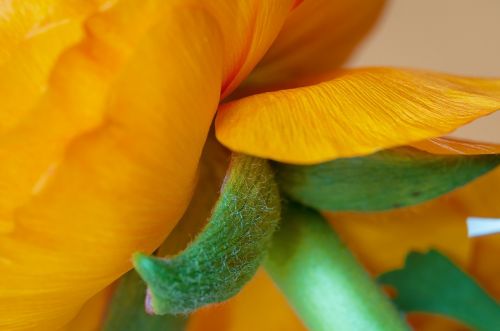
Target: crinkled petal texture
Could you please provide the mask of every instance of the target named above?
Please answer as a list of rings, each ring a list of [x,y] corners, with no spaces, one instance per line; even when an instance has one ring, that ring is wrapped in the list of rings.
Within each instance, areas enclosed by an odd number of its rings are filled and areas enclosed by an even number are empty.
[[[381,0],[306,0],[299,4],[289,16],[275,42],[245,83],[245,89],[253,92],[302,85],[303,81],[322,73],[329,72],[339,67],[349,56],[362,39],[374,24],[380,13],[385,1]]]
[[[220,108],[216,121],[216,132],[218,140],[232,150],[288,163],[307,164],[317,163],[341,157],[349,157],[369,154],[379,150],[443,135],[475,119],[500,109],[500,80],[488,79],[466,78],[427,72],[386,68],[369,68],[341,72],[329,80],[310,86],[255,95],[227,103]]]
[[[430,153],[438,155],[455,155],[459,154],[466,155],[500,154],[500,144],[481,142],[445,137],[438,137],[410,144],[411,146]]]

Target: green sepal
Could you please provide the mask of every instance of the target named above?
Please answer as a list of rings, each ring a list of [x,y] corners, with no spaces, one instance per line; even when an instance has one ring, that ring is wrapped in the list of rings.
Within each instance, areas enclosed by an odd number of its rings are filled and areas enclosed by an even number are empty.
[[[208,304],[220,302],[234,296],[255,273],[263,257],[280,218],[280,201],[278,189],[273,177],[273,172],[266,160],[243,155],[235,155],[232,159],[220,196],[215,206],[208,224],[198,237],[180,254],[172,258],[157,258],[138,253],[134,255],[133,261],[135,268],[148,285],[150,297],[148,309],[157,314],[172,313],[170,314],[187,313]]]
[[[500,162],[500,155],[436,155],[408,147],[401,147],[383,151],[363,157],[340,159],[316,165],[304,166],[276,163],[277,174],[276,178],[281,188],[290,198],[303,204],[320,210],[341,211],[381,211],[418,204],[447,193],[465,184],[495,168]]]
[[[146,286],[135,271],[130,271],[121,278],[117,287],[113,294],[112,300],[105,320],[103,324],[102,331],[135,331],[139,330],[156,331],[181,331],[185,330],[188,318],[181,316],[166,315],[162,316],[152,316],[147,314],[144,309],[144,300],[146,293]]]
[[[378,277],[381,283],[394,287],[398,293],[394,301],[400,310],[407,312],[425,312],[445,315],[458,320],[470,326],[479,331],[493,331],[498,330],[500,323],[500,305],[480,287],[476,281],[459,268],[445,256],[434,249],[424,254],[413,252],[407,256],[404,268],[386,273]]]

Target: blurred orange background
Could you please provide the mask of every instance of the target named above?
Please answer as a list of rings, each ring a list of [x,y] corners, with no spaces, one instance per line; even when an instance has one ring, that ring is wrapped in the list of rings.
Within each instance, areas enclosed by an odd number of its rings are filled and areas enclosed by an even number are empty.
[[[348,65],[353,66],[388,65],[393,66],[419,68],[471,76],[492,77],[500,77],[500,0],[413,0],[392,0],[387,3],[386,11],[371,34],[357,52]],[[492,115],[478,120],[456,131],[452,135],[458,137],[500,143],[500,111]]]

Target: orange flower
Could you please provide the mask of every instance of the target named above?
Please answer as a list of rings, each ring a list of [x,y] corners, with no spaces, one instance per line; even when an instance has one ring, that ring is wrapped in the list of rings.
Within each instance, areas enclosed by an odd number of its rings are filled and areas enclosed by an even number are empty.
[[[334,72],[374,21],[384,1],[272,0],[114,0],[14,0],[1,3],[0,42],[0,93],[3,106],[0,124],[0,189],[3,197],[0,201],[0,330],[60,330],[72,320],[85,302],[131,268],[130,257],[135,250],[151,252],[161,244],[186,209],[196,182],[197,165],[210,125],[222,99],[228,96],[249,76],[244,86],[232,96],[295,87],[289,90],[254,95],[222,105],[215,120],[218,139],[231,149],[266,158],[295,163],[313,163],[345,156],[364,155],[382,149],[440,136],[476,118],[500,109],[500,81],[457,77],[440,74],[384,68]]]

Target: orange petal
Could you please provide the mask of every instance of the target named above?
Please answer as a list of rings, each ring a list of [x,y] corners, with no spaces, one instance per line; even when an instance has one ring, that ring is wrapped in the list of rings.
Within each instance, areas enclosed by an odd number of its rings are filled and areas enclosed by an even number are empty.
[[[217,138],[230,149],[252,155],[290,163],[305,164],[317,163],[341,157],[349,157],[369,154],[378,150],[411,143],[445,134],[475,119],[500,109],[500,80],[465,78],[426,72],[385,68],[370,68],[343,72],[329,81],[306,87],[255,95],[231,102],[221,107],[216,120]]]
[[[470,329],[457,321],[447,317],[443,315],[438,315],[419,313],[411,313],[407,316],[409,321],[414,330],[419,331],[470,331]]]
[[[285,299],[272,282],[268,275],[261,269],[253,279],[237,296],[222,304],[203,309],[193,314],[190,319],[188,327],[188,331],[273,331],[279,330],[294,331],[305,331],[306,329],[302,324],[293,311],[288,305]]]
[[[300,4],[288,17],[282,30],[269,51],[249,77],[247,84],[253,92],[286,87],[290,88],[301,84],[303,80],[337,68],[345,61],[373,25],[380,13],[385,1],[381,0],[342,0],[338,1],[324,0],[307,0]]]
[[[114,286],[110,285],[86,302],[75,318],[67,325],[64,331],[100,331],[108,309],[108,305],[110,302],[113,294]]]
[[[467,265],[470,253],[470,245],[468,240],[464,214],[456,205],[454,200],[447,198],[440,198],[415,207],[404,208],[388,212],[372,213],[326,213],[325,215],[336,230],[347,244],[358,256],[361,260],[372,272],[376,274],[393,269],[402,267],[407,253],[412,250],[424,251],[430,248],[437,248],[463,265]]]
[[[211,0],[209,1],[201,1],[206,8],[217,20],[223,35],[224,45],[223,51],[224,61],[222,93],[223,97],[228,95],[250,72],[266,52],[280,31],[288,14],[295,4],[295,0],[278,0],[274,1],[264,0],[240,0],[236,1],[220,0]]]
[[[130,255],[137,250],[150,252],[160,244],[182,214],[191,196],[199,156],[219,99],[222,67],[221,58],[222,39],[217,24],[207,12],[185,1],[147,1],[121,0],[113,7],[90,18],[86,24],[86,36],[82,43],[68,50],[58,61],[51,77],[49,88],[30,115],[13,130],[0,139],[1,170],[0,175],[1,214],[0,265],[0,330],[58,330],[74,317],[83,303],[131,267]]]
[[[327,218],[345,242],[372,273],[377,274],[402,267],[406,256],[411,250],[426,251],[431,248],[437,248],[464,266],[469,266],[473,246],[467,236],[464,213],[455,199],[447,197],[426,203],[422,205],[388,212],[364,214],[360,213],[326,213]],[[460,330],[456,323],[440,316],[432,316],[420,314],[409,314],[409,320],[416,330]]]
[[[156,255],[161,256],[172,256],[182,251],[203,229],[206,225],[219,196],[228,168],[231,157],[231,152],[222,146],[216,139],[212,129],[207,138],[198,167],[198,179],[190,202],[185,212],[179,221],[176,226],[158,249]]]
[[[446,137],[438,137],[409,144],[411,146],[430,153],[441,155],[451,155],[462,154],[471,155],[494,154],[500,154],[500,144],[487,143]]]
[[[500,266],[496,258],[500,255],[500,235],[496,234],[496,235],[487,236],[474,239],[474,255],[472,259],[473,266],[472,264],[471,270],[483,287],[487,289],[489,293],[499,300],[500,298]]]
[[[468,216],[472,216],[494,218],[500,218],[500,166],[497,169],[482,177],[472,183],[457,191],[454,194],[460,202]],[[497,298],[500,298],[500,265],[497,258],[500,254],[500,234],[485,236],[472,239],[474,249],[473,253],[471,270],[485,288],[493,295]]]
[[[17,124],[30,110],[47,88],[48,77],[54,64],[62,52],[79,41],[83,35],[83,26],[82,21],[91,13],[98,9],[98,1],[77,0],[73,1],[47,0],[36,1],[15,0],[11,1],[3,1],[0,5],[1,18],[0,23],[0,98],[2,102],[2,109],[0,113],[0,133],[4,132]]]
[[[500,167],[498,167],[486,175],[481,177],[470,184],[455,192],[454,194],[460,201],[460,202],[464,207],[468,215],[480,217],[500,218],[500,204],[498,203],[500,198]]]

